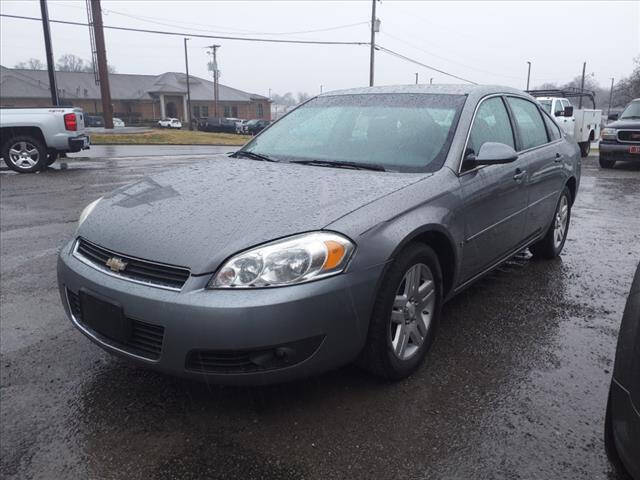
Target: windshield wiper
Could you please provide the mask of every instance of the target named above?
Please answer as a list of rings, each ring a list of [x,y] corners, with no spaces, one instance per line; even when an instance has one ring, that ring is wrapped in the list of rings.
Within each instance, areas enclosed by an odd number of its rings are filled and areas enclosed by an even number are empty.
[[[292,163],[315,166],[328,167],[342,168],[363,170],[382,171],[387,171],[383,166],[376,164],[366,164],[362,163],[345,161],[315,160],[294,160],[289,163]]]
[[[640,118],[640,116],[638,115],[628,115],[630,116],[626,116],[620,117],[620,120],[629,119],[635,119]]]
[[[273,162],[277,162],[281,161],[263,154],[259,154],[251,151],[244,151],[240,150],[231,155],[231,156],[236,158],[240,157],[244,157],[249,158],[255,160]]]

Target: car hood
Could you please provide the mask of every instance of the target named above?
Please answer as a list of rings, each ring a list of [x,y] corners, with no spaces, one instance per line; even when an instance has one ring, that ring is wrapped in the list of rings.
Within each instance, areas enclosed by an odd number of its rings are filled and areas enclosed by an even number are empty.
[[[629,128],[640,129],[640,119],[620,119],[605,125],[608,128],[615,128],[619,129],[624,128]]]
[[[211,273],[229,256],[253,246],[293,234],[320,229],[341,217],[375,200],[422,179],[429,174],[408,174],[341,169],[238,159],[221,156],[202,162],[195,166],[144,178],[137,182],[117,189],[103,198],[78,230],[78,235],[115,252],[153,261],[187,267],[195,274]]]

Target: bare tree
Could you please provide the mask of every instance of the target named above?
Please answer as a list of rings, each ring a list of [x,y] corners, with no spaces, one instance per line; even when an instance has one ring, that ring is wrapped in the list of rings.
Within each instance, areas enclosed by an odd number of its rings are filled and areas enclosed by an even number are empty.
[[[57,70],[61,71],[72,72],[82,72],[93,71],[93,67],[81,58],[73,54],[65,54],[60,56],[56,65]]]
[[[312,97],[306,92],[298,92],[297,97],[297,99],[298,103],[302,103],[310,99]]]
[[[35,58],[31,58],[25,62],[19,62],[13,67],[17,69],[40,70],[44,70],[45,66],[41,60]]]

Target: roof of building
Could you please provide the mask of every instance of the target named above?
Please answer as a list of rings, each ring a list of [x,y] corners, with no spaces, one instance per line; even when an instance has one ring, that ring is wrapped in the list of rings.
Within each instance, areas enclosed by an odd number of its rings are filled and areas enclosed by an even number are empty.
[[[147,100],[152,98],[152,94],[187,94],[186,74],[177,72],[169,72],[159,75],[109,74],[109,80],[112,100]],[[48,72],[43,70],[12,69],[0,66],[0,96],[8,98],[50,98]],[[100,99],[100,87],[96,84],[93,72],[68,72],[56,71],[57,88],[61,97],[65,99]],[[208,101],[213,99],[213,82],[198,77],[190,76],[190,89],[191,99],[197,101]],[[242,91],[219,83],[219,101],[227,101],[248,102],[254,100],[268,100],[268,97]]]

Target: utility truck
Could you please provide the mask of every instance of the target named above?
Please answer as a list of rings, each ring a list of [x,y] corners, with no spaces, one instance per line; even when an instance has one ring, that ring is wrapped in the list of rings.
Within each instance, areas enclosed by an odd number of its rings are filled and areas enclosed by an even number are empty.
[[[559,90],[533,90],[526,92],[537,98],[541,105],[549,114],[553,116],[558,124],[566,134],[574,138],[580,147],[582,157],[587,157],[590,152],[591,142],[599,140],[602,117],[602,110],[595,109],[595,92],[574,88],[567,88]],[[589,98],[594,109],[580,108],[575,108],[568,98],[578,98],[580,107],[584,97]]]

